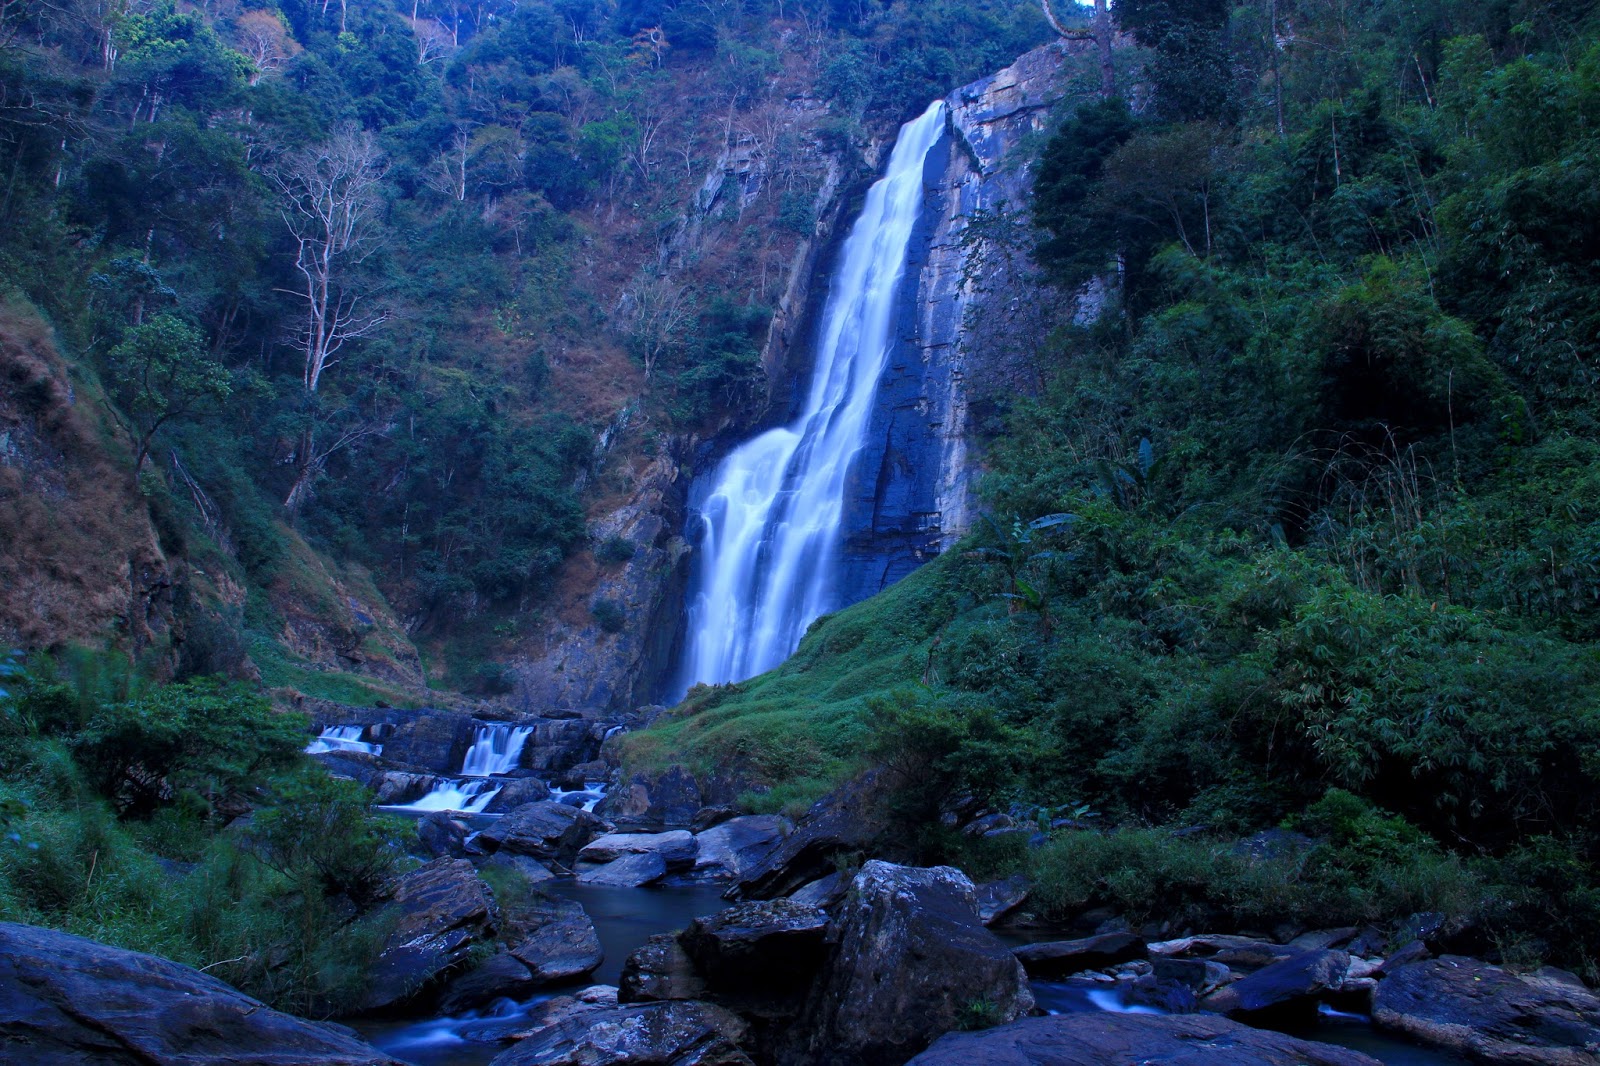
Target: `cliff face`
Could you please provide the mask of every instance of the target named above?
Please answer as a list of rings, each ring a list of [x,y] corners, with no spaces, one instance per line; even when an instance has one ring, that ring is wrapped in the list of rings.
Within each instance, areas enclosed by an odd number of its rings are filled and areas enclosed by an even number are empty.
[[[847,507],[842,581],[845,603],[871,596],[954,543],[971,523],[976,439],[985,411],[1035,384],[1030,355],[1053,321],[1054,310],[1027,257],[1035,238],[1026,216],[1032,177],[1021,142],[1048,127],[1052,110],[1067,97],[1074,46],[1055,43],[1028,53],[1012,66],[950,96],[950,135],[930,157],[926,178],[930,197],[915,237],[900,303],[898,334]],[[674,662],[690,550],[682,538],[689,474],[715,450],[698,437],[666,441],[660,456],[631,475],[626,499],[593,521],[596,540],[619,537],[633,542],[635,555],[623,563],[589,562],[593,572],[574,576],[574,587],[593,591],[593,601],[575,599],[516,664],[517,702],[526,711],[618,712],[649,702]],[[840,216],[859,176],[847,161],[824,150],[814,133],[826,115],[813,100],[795,99],[787,104],[791,129],[810,138],[805,166],[817,175],[816,228],[784,265],[785,278],[762,360],[770,387],[761,410],[728,420],[722,436],[746,436],[755,424],[789,415],[796,389],[804,387],[818,313],[825,301],[828,259],[851,220]],[[663,265],[695,259],[711,243],[716,220],[734,216],[754,197],[768,163],[759,148],[736,146],[720,157],[662,252]],[[591,602],[615,602],[627,618],[620,632],[607,632],[588,614]],[[862,163],[872,168],[891,144],[893,129],[864,147]]]
[[[99,405],[73,381],[45,323],[28,307],[0,304],[0,589],[0,647],[50,648],[69,643],[115,642],[136,654],[171,641],[174,576],[135,481]]]
[[[1044,288],[1028,256],[1034,237],[1027,215],[1033,176],[1022,142],[1047,128],[1054,108],[1068,96],[1073,45],[1054,44],[1029,52],[1009,68],[959,90],[950,97],[950,135],[947,149],[930,162],[929,198],[903,286],[899,311],[899,338],[880,383],[878,402],[847,503],[842,577],[845,602],[856,602],[882,590],[954,543],[973,521],[972,487],[980,468],[976,450],[985,413],[1001,408],[1007,395],[1030,392],[1037,381],[1030,356],[1069,300]]]

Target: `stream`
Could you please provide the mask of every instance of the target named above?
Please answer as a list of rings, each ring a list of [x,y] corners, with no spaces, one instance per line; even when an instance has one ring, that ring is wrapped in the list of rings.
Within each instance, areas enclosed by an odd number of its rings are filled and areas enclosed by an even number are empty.
[[[581,903],[594,921],[606,958],[590,979],[547,991],[523,1002],[504,1001],[492,1008],[460,1016],[419,1020],[358,1020],[348,1023],[379,1049],[418,1066],[483,1066],[504,1048],[503,1037],[528,1027],[535,1009],[557,996],[594,984],[617,984],[627,956],[651,936],[684,928],[690,921],[728,907],[720,885],[632,889],[585,885],[563,878],[542,887]],[[1376,1031],[1365,1017],[1325,1013],[1314,1027],[1284,1030],[1292,1035],[1362,1051],[1388,1066],[1465,1066],[1464,1058],[1429,1050]],[[1126,1007],[1114,987],[1073,981],[1033,981],[1038,1007],[1052,1014],[1098,1011],[1160,1013],[1152,1007]]]

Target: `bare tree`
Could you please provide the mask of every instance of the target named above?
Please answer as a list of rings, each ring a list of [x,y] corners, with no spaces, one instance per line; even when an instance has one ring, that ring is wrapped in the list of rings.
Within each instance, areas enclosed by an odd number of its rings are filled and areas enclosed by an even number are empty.
[[[281,215],[296,244],[295,268],[302,280],[302,288],[288,291],[302,303],[305,318],[295,345],[304,358],[303,383],[309,397],[315,397],[326,371],[336,364],[346,344],[378,329],[389,317],[383,310],[364,311],[356,273],[361,263],[376,249],[378,213],[381,207],[380,185],[385,173],[374,137],[364,132],[344,127],[325,142],[291,156],[270,174],[283,196]],[[311,482],[330,452],[316,447],[312,429],[306,429],[296,450],[297,476],[285,504],[293,509],[308,496]]]
[[[679,339],[684,328],[692,318],[694,309],[689,291],[668,276],[645,272],[637,278],[631,291],[625,292],[621,298],[618,319],[623,333],[637,347],[644,365],[646,380],[650,380],[661,356]]]
[[[304,385],[313,394],[345,343],[377,328],[387,318],[382,312],[359,314],[360,295],[353,289],[351,273],[376,247],[376,219],[381,205],[379,186],[385,174],[375,139],[368,133],[345,127],[326,142],[293,155],[271,175],[284,198],[281,215],[297,245],[295,267],[305,284],[292,293],[305,303],[306,321],[298,346],[304,354]]]

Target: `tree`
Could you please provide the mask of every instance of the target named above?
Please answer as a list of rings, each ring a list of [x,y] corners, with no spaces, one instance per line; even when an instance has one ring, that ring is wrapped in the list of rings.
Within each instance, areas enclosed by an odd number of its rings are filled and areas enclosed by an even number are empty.
[[[252,10],[240,16],[235,26],[234,33],[239,49],[253,64],[254,70],[248,81],[254,87],[264,76],[278,72],[286,61],[301,51],[300,46],[292,38],[276,13],[265,10]]]
[[[271,175],[284,198],[281,215],[296,245],[295,267],[303,286],[290,292],[304,305],[304,323],[296,345],[304,359],[302,381],[309,401],[314,399],[326,371],[336,364],[345,344],[380,329],[388,317],[386,311],[363,311],[359,267],[378,246],[378,215],[383,203],[380,193],[385,172],[374,137],[365,132],[343,127],[324,143],[292,155]],[[296,475],[284,503],[292,511],[307,499],[313,478],[329,456],[328,449],[318,449],[309,422],[295,452]]]
[[[117,419],[135,450],[135,472],[142,470],[156,432],[173,420],[185,418],[225,399],[233,392],[230,372],[207,356],[199,333],[175,315],[163,313],[133,327],[108,356],[111,388],[122,413]]]
[[[1061,21],[1054,9],[1052,0],[1040,0],[1043,13],[1053,29],[1065,40],[1094,40],[1097,44],[1101,69],[1101,95],[1103,99],[1111,99],[1117,95],[1117,89],[1113,51],[1115,28],[1109,7],[1109,0],[1094,0],[1095,14],[1090,28],[1070,27]]]

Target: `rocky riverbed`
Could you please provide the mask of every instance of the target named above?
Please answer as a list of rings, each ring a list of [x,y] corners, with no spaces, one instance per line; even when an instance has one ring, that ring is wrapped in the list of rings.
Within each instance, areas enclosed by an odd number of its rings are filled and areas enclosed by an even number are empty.
[[[858,789],[827,797],[796,822],[713,807],[679,812],[644,781],[609,803],[598,781],[611,775],[603,746],[615,723],[486,720],[435,712],[404,721],[326,721],[313,748],[330,769],[394,791],[402,774],[435,779],[411,799],[421,864],[393,880],[384,905],[388,932],[371,965],[356,1030],[284,1016],[205,975],[173,963],[32,927],[0,924],[0,1058],[17,1062],[391,1064],[770,1066],[883,1064],[1188,1062],[1424,1066],[1470,1061],[1565,1066],[1600,1063],[1600,999],[1573,976],[1550,969],[1521,974],[1449,952],[1448,924],[1422,915],[1396,932],[1356,928],[1316,930],[1283,939],[1206,933],[1152,938],[1108,920],[1090,935],[1050,939],[1046,930],[1016,928],[1030,889],[1021,879],[979,886],[954,867],[919,868],[868,858],[876,830]],[[447,791],[474,806],[472,813],[431,809],[417,800]]]

